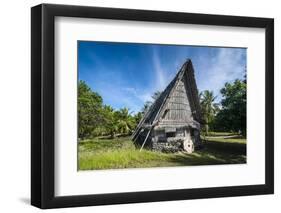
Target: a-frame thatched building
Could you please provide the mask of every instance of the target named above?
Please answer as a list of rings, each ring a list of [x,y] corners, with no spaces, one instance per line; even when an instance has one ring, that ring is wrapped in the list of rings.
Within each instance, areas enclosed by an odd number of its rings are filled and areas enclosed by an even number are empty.
[[[141,146],[141,148],[146,147],[154,150],[175,152],[176,151],[186,151],[190,153],[194,151],[194,149],[201,146],[200,133],[200,126],[201,118],[199,101],[198,92],[195,80],[193,66],[191,60],[188,59],[183,65],[175,77],[166,88],[159,96],[147,111],[138,125],[133,135],[133,141],[137,144]]]

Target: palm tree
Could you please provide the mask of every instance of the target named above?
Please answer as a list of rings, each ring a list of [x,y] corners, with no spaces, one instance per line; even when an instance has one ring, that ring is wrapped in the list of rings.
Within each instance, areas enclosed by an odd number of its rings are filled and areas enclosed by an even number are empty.
[[[218,111],[218,104],[214,103],[214,102],[216,98],[213,93],[212,91],[206,90],[199,94],[200,101],[200,105],[204,122],[205,122],[205,129],[206,135],[208,135],[209,129],[209,125],[213,120],[215,116]]]
[[[116,114],[114,110],[111,106],[105,105],[104,108],[104,112],[103,110],[104,116],[104,125],[106,129],[106,130],[110,135],[111,138],[114,138],[115,136],[115,134],[118,130],[118,122],[116,118]]]
[[[135,120],[128,108],[124,107],[117,111],[116,110],[116,114],[118,122],[118,129],[120,133],[125,134],[131,133],[135,127]]]
[[[144,104],[143,108],[141,110],[142,115],[144,115],[148,110],[152,104],[152,102],[150,101],[146,101]]]
[[[141,111],[142,114],[145,114],[150,107],[153,103],[154,102],[158,99],[162,92],[160,91],[156,91],[151,95],[152,101],[147,101],[145,102],[143,107]]]
[[[154,101],[158,99],[158,98],[161,94],[163,92],[159,91],[155,91],[157,92],[154,92],[152,96],[151,96]]]

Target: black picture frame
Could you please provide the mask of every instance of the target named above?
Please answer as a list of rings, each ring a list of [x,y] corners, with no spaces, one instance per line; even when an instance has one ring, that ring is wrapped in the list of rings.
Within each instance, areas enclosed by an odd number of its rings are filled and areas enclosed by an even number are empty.
[[[155,11],[123,9],[119,9],[96,7],[43,4],[31,8],[31,204],[43,209],[50,208],[69,207],[114,204],[146,202],[206,198],[268,194],[274,193],[274,20],[269,18],[230,16],[186,13]],[[266,93],[265,120],[266,124],[265,133],[265,184],[257,185],[235,186],[216,187],[210,188],[186,189],[136,192],[103,194],[63,196],[56,197],[54,194],[55,184],[54,156],[55,108],[54,61],[55,57],[54,50],[54,21],[57,16],[70,17],[94,18],[154,22],[230,26],[257,28],[264,28],[266,33],[265,63],[265,85]]]

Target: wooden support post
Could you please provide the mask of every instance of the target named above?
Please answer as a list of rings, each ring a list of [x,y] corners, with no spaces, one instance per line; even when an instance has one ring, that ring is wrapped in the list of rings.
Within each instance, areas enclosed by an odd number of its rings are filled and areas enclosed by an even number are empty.
[[[147,140],[152,129],[151,127],[142,145],[140,149],[140,153],[141,152]]]

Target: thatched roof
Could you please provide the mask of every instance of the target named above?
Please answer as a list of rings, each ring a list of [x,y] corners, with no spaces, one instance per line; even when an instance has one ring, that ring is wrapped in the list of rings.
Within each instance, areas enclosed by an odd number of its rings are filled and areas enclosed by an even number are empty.
[[[201,124],[201,117],[199,99],[198,92],[196,84],[194,75],[194,71],[192,63],[189,58],[183,65],[172,81],[168,85],[146,112],[137,127],[133,135],[133,139],[137,138],[136,137],[143,128],[155,125],[155,122],[159,121],[161,113],[160,113],[174,88],[177,86],[178,82],[184,79],[188,85],[186,89],[188,90],[187,93],[189,103],[192,113],[192,119]]]

